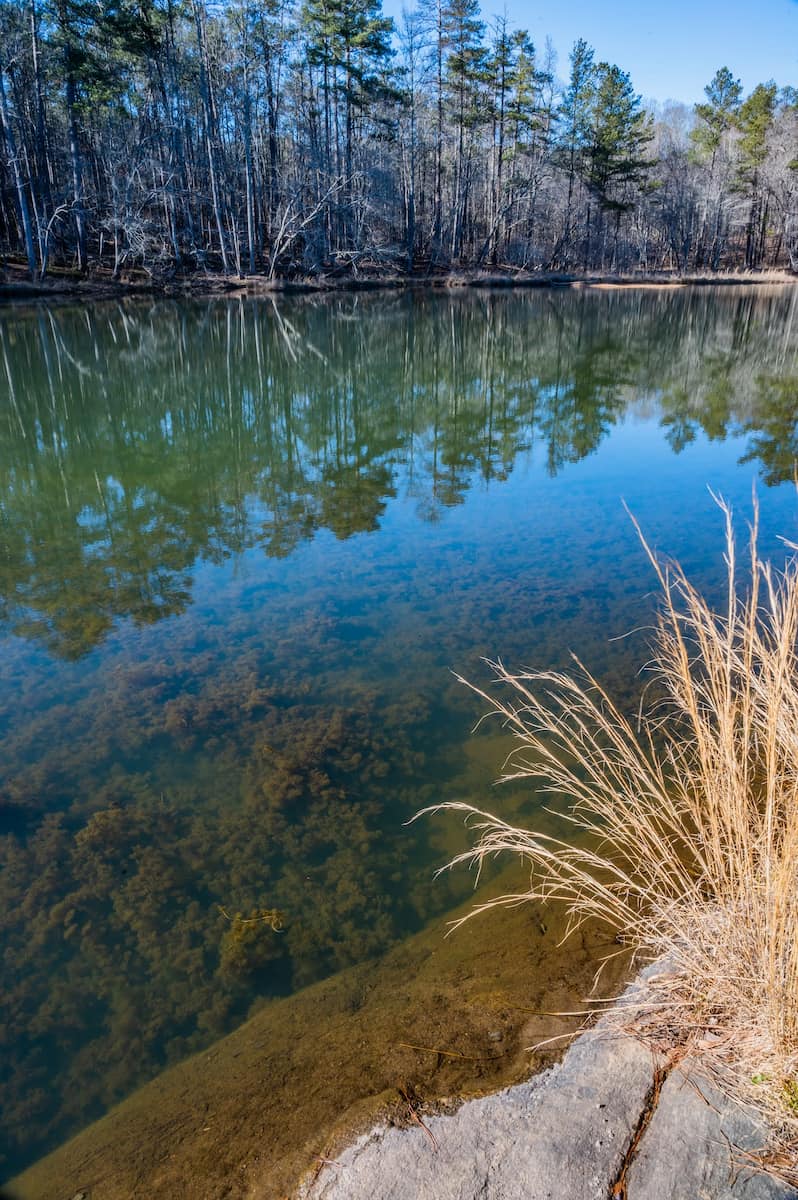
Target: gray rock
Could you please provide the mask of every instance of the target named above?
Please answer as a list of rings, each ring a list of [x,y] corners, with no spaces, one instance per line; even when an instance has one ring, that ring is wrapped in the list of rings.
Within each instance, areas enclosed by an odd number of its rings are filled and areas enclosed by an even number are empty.
[[[424,1116],[425,1128],[378,1127],[362,1137],[299,1189],[296,1200],[608,1200],[620,1194],[627,1200],[798,1200],[798,1191],[755,1169],[745,1154],[762,1148],[767,1132],[753,1114],[731,1101],[697,1073],[694,1064],[684,1063],[667,1076],[650,1114],[657,1064],[640,1042],[617,1032],[617,1023],[607,1016],[574,1042],[560,1065],[520,1085],[481,1099],[467,1102],[452,1116]],[[619,1007],[630,1002],[653,975],[669,968],[661,963],[648,967],[618,1000]]]
[[[654,1089],[654,1064],[650,1052],[632,1038],[614,1033],[606,1018],[572,1045],[561,1064],[523,1084],[485,1098],[467,1102],[452,1116],[424,1116],[426,1128],[377,1127],[348,1148],[298,1191],[297,1200],[607,1200],[619,1193],[629,1200],[798,1200],[798,1191],[755,1169],[744,1153],[762,1148],[766,1131],[753,1114],[737,1106],[686,1064],[668,1074],[647,1124],[646,1117]],[[621,1178],[626,1190],[615,1191]],[[645,1130],[634,1144],[642,1124]]]
[[[656,1108],[640,1141],[627,1173],[627,1200],[798,1200],[798,1191],[754,1169],[744,1152],[761,1150],[766,1140],[766,1130],[753,1114],[730,1100],[700,1075],[692,1064],[685,1063],[665,1080]]]
[[[612,1036],[600,1025],[574,1043],[561,1065],[524,1084],[486,1098],[467,1102],[453,1116],[425,1117],[425,1123],[437,1143],[437,1150],[423,1128],[377,1128],[337,1157],[337,1166],[325,1166],[315,1181],[299,1192],[307,1200],[565,1200],[607,1200],[609,1187],[619,1172],[653,1084],[654,1072],[651,1054],[633,1039]]]

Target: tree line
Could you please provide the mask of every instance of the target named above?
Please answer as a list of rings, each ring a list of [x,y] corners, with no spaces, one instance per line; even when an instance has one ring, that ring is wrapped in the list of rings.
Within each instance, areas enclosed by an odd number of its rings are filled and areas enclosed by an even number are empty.
[[[702,104],[647,110],[627,71],[597,58],[585,40],[576,41],[562,82],[550,44],[542,50],[505,16],[483,21],[477,0],[421,0],[396,24],[371,0],[0,0],[0,252],[40,278],[55,264],[76,269],[107,268],[115,277],[136,267],[158,275],[195,269],[279,277],[381,270],[417,273],[463,267],[563,271],[756,269],[798,265],[798,92],[766,81],[747,95],[728,67],[715,73]]]

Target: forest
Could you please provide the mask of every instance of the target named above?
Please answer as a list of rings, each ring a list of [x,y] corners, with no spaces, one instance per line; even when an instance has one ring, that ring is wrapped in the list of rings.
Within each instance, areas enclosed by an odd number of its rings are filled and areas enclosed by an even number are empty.
[[[189,273],[285,278],[428,275],[459,270],[577,273],[642,271],[699,272],[793,268],[798,264],[798,92],[767,80],[747,94],[728,66],[715,72],[701,104],[646,105],[622,67],[599,60],[585,40],[577,40],[566,63],[558,64],[550,43],[540,48],[506,16],[484,20],[476,0],[421,0],[397,22],[385,17],[377,0],[0,0],[0,254],[7,270],[38,278],[62,269],[159,280]]]

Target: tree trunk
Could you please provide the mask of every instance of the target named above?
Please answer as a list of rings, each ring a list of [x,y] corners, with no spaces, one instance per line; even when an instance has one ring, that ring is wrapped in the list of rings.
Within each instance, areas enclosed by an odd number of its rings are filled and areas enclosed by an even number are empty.
[[[13,172],[19,207],[29,273],[32,280],[36,278],[36,259],[31,218],[25,186],[21,171],[13,129],[8,109],[3,68],[0,66],[0,122]]]
[[[73,210],[76,233],[77,264],[79,272],[85,271],[87,263],[85,212],[83,205],[83,166],[79,144],[76,113],[76,97],[75,82],[71,64],[68,60],[66,66],[66,102],[68,119],[70,158],[72,174]],[[68,49],[67,60],[71,57]]]
[[[248,260],[249,273],[254,275],[256,268],[255,223],[254,192],[252,150],[251,98],[249,84],[248,73],[245,66],[243,113],[244,122],[245,177],[247,222]]]
[[[195,0],[194,7],[198,46],[200,54],[200,86],[203,108],[205,128],[205,140],[208,163],[213,213],[219,241],[224,275],[229,275],[229,261],[218,189],[214,147],[215,147],[215,124],[210,87],[209,62],[205,29],[204,11],[199,0]]]

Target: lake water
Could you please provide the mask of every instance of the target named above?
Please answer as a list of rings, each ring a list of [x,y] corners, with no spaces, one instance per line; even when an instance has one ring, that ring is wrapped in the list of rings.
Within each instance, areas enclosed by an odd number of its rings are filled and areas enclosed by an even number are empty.
[[[0,1178],[13,1174],[163,1068],[229,1031],[259,1003],[380,953],[459,902],[470,881],[431,874],[463,835],[444,824],[402,824],[423,804],[465,797],[530,820],[538,802],[528,789],[489,794],[503,757],[500,730],[484,728],[470,741],[481,704],[450,672],[485,683],[484,655],[518,665],[564,665],[573,649],[626,705],[635,703],[646,635],[621,636],[652,623],[654,582],[623,502],[656,546],[680,559],[710,593],[722,578],[722,521],[707,488],[723,494],[745,519],[758,492],[765,553],[782,555],[780,536],[798,537],[794,465],[798,450],[798,290],[712,289],[372,295],[0,310],[0,1120]]]

